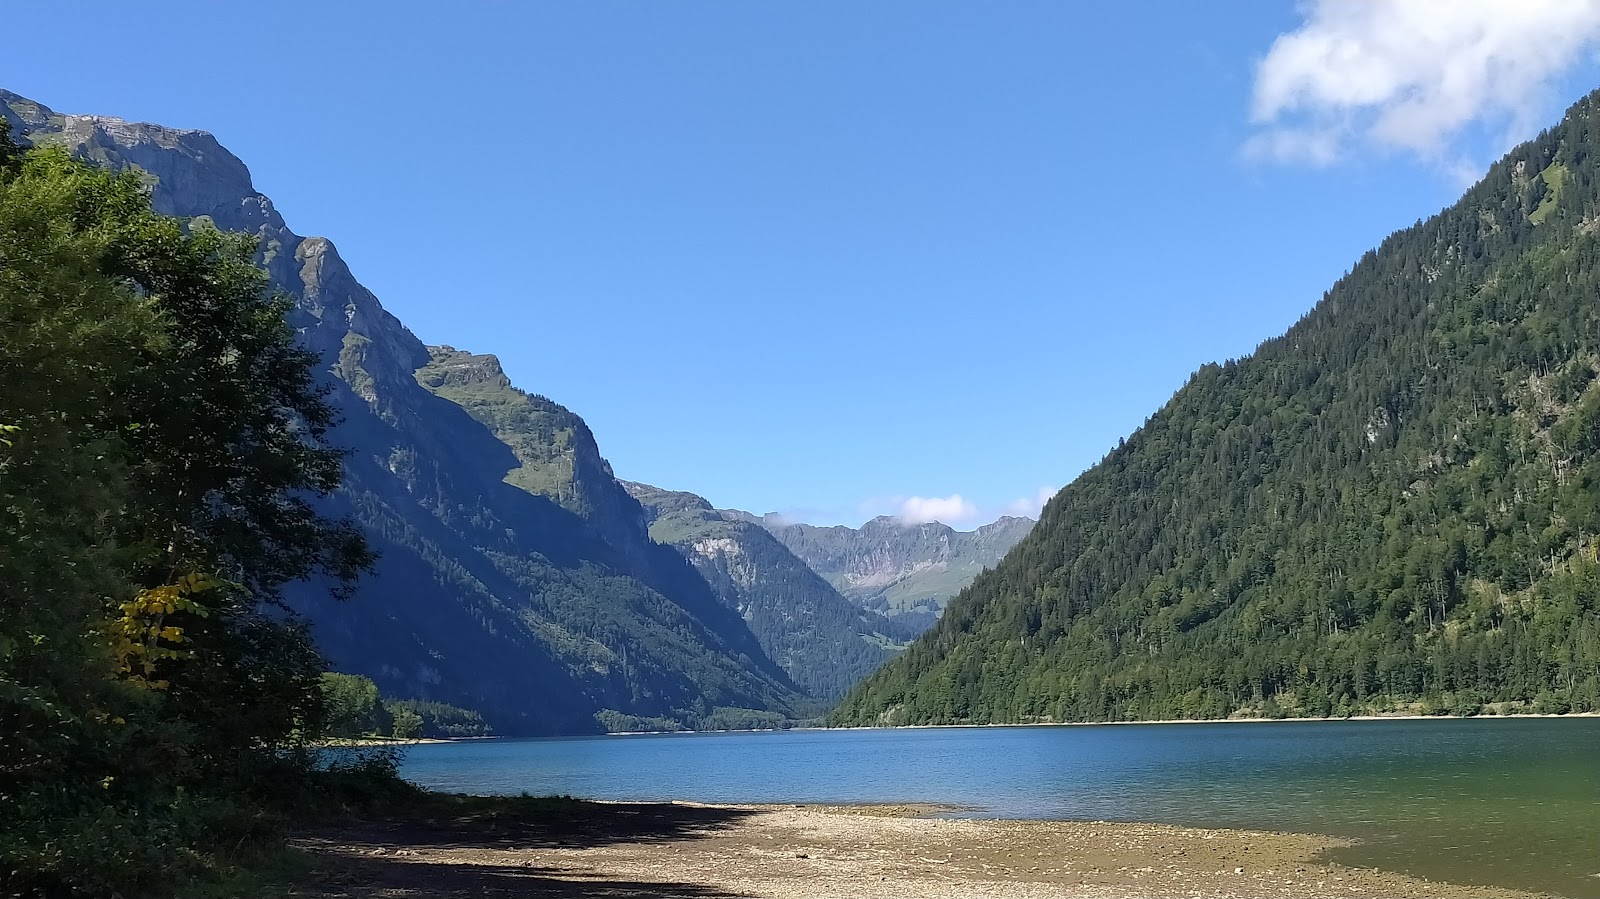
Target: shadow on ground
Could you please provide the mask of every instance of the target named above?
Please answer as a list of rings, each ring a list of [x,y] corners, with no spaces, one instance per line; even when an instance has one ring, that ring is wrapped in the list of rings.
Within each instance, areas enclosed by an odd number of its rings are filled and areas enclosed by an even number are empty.
[[[333,836],[346,843],[370,843],[375,846],[414,843],[432,848],[523,849],[554,848],[592,848],[617,843],[650,843],[696,839],[728,828],[756,812],[743,809],[701,807],[660,803],[600,803],[558,798],[440,796],[421,806],[390,817],[352,822],[330,830],[307,834],[309,842]]]
[[[430,859],[437,851],[478,850],[492,853],[520,850],[595,848],[614,844],[692,841],[723,831],[756,812],[750,810],[657,804],[605,804],[566,800],[515,799],[488,800],[462,797],[460,802],[443,801],[400,817],[359,822],[305,833],[292,842],[310,857],[300,894],[337,899],[378,896],[405,899],[410,897],[521,896],[596,899],[735,899],[740,895],[689,883],[619,881],[591,871],[553,869],[534,865],[500,864],[472,858]]]
[[[469,897],[547,897],[561,899],[746,899],[744,895],[687,883],[628,881],[580,872],[562,871],[545,868],[482,864],[433,864],[390,859],[341,857],[336,859],[320,858],[297,895],[327,899],[465,899]]]

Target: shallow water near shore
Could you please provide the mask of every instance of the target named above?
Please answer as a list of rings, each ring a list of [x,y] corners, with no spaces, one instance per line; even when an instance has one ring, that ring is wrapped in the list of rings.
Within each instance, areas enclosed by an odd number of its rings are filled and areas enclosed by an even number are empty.
[[[960,815],[1009,818],[1129,821],[1327,834],[1361,841],[1331,853],[1331,861],[1462,883],[1492,884],[1583,899],[1600,896],[1600,718],[1355,721],[823,731],[627,736],[485,741],[407,747],[402,773],[416,783],[436,789],[486,794],[562,794],[608,800],[684,800],[714,803],[935,803],[963,807]]]

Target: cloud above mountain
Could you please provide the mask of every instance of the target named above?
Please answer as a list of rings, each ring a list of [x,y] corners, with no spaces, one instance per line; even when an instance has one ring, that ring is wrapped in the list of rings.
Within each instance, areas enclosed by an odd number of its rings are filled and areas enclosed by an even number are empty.
[[[901,499],[896,517],[906,524],[916,524],[936,521],[955,526],[977,520],[980,514],[978,507],[957,494],[946,497],[926,497],[914,496]]]
[[[1468,128],[1484,128],[1501,150],[1529,135],[1548,112],[1554,82],[1600,44],[1600,0],[1313,0],[1302,5],[1305,19],[1299,28],[1279,36],[1257,68],[1251,119],[1257,129],[1245,145],[1247,157],[1328,166],[1363,148],[1405,152],[1450,169],[1471,164],[1457,141]]]
[[[1059,491],[1059,487],[1045,485],[1034,491],[1007,501],[975,501],[958,492],[947,496],[881,495],[865,499],[851,506],[835,508],[805,507],[788,507],[779,512],[767,512],[770,522],[783,524],[804,523],[816,525],[846,524],[853,527],[868,519],[886,515],[908,525],[938,522],[960,530],[969,530],[1007,516],[1038,519],[1043,506]]]
[[[959,529],[984,524],[1004,516],[1024,517],[1037,519],[1043,506],[1060,488],[1042,485],[1037,491],[1002,504],[993,505],[975,503],[958,494],[942,497],[927,497],[917,496],[892,498],[896,510],[892,514],[904,524],[917,524],[936,521]]]

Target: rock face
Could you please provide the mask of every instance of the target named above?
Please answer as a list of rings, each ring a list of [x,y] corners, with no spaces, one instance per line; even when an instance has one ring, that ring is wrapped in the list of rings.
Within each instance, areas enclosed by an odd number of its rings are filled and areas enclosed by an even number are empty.
[[[476,355],[447,346],[429,347],[429,362],[415,372],[416,381],[432,393],[456,403],[510,448],[520,463],[506,474],[506,481],[533,494],[544,496],[585,520],[606,542],[627,555],[631,566],[642,572],[651,570],[663,555],[650,547],[645,511],[616,479],[609,463],[602,457],[596,439],[582,418],[550,399],[514,388],[495,355]]]
[[[970,532],[961,532],[939,522],[907,524],[888,516],[875,517],[858,529],[841,526],[825,527],[788,523],[773,516],[758,519],[751,515],[748,519],[762,524],[797,556],[854,602],[918,632],[933,625],[946,603],[985,569],[996,564],[1035,524],[1028,518],[1004,517]]]
[[[852,602],[800,560],[771,533],[743,513],[717,510],[703,497],[630,482],[624,485],[645,507],[650,518],[650,535],[657,541],[674,546],[706,579],[723,602],[743,616],[767,652],[796,682],[814,696],[831,702],[892,656],[916,633]]]
[[[330,501],[329,512],[355,516],[383,557],[354,599],[336,604],[314,583],[292,591],[292,601],[312,619],[319,643],[339,669],[372,676],[388,695],[440,700],[480,710],[500,733],[572,733],[645,723],[699,726],[750,710],[776,718],[815,710],[768,656],[746,624],[675,551],[647,539],[645,512],[616,482],[583,420],[553,402],[514,390],[493,358],[424,346],[356,280],[329,240],[293,234],[268,198],[254,190],[247,167],[208,134],[101,117],[60,115],[31,100],[0,90],[0,115],[36,143],[54,143],[96,163],[141,172],[158,211],[256,235],[272,285],[295,298],[291,322],[307,345],[320,352],[344,422],[333,438],[350,449],[346,486]]]

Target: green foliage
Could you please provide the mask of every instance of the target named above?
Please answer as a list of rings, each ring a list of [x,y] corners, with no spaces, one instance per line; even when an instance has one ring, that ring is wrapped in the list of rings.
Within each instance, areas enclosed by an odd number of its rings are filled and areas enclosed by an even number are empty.
[[[247,843],[261,828],[234,801],[268,768],[307,771],[304,755],[274,756],[263,747],[288,746],[315,736],[321,722],[320,659],[297,620],[263,610],[287,581],[321,572],[335,584],[354,576],[370,557],[358,531],[316,513],[307,498],[330,492],[339,481],[340,455],[322,443],[334,414],[311,378],[313,355],[296,346],[283,303],[266,295],[250,242],[155,215],[137,177],[97,171],[54,149],[28,150],[0,140],[0,412],[0,681],[0,893],[26,895],[166,895],[187,882],[217,875],[223,846]]]
[[[376,685],[367,677],[331,672],[327,672],[321,675],[320,683],[325,709],[325,733],[332,737],[355,738],[370,736],[390,735],[393,722],[392,714],[381,700]]]
[[[395,735],[400,736],[402,716],[413,716],[419,722],[417,730],[412,736],[443,738],[483,737],[492,735],[493,731],[479,712],[436,701],[410,700],[386,700],[385,705],[389,708],[395,719]]]
[[[790,716],[762,710],[732,707],[717,707],[704,714],[682,719],[628,715],[614,710],[602,710],[595,716],[607,733],[650,733],[691,731],[764,730],[786,729],[795,726],[796,720]]]
[[[1600,384],[1600,244],[1592,224],[1600,217],[1599,95],[1590,95],[1556,128],[1514,151],[1448,211],[1391,237],[1357,264],[1303,320],[1247,359],[1206,366],[1138,431],[1050,502],[1033,534],[952,603],[936,627],[846,699],[832,719],[840,724],[1132,719],[1405,711],[1474,715],[1483,708],[1600,711]]]
[[[323,731],[328,737],[343,738],[391,737],[397,739],[475,737],[489,736],[493,732],[478,712],[435,701],[381,699],[376,683],[363,676],[329,672],[321,676],[320,689],[325,709],[325,724]]]
[[[685,723],[677,719],[632,715],[609,709],[603,709],[596,713],[596,720],[607,733],[648,733],[677,732],[690,729]]]
[[[718,707],[698,722],[697,730],[764,730],[785,729],[793,726],[795,722],[786,716],[760,710],[724,707]]]
[[[1544,189],[1544,193],[1538,205],[1527,217],[1533,224],[1541,224],[1558,205],[1567,173],[1566,167],[1560,163],[1553,163],[1539,172],[1539,181]]]
[[[391,735],[398,739],[415,739],[421,736],[424,724],[423,718],[415,712],[404,708],[391,708]]]

